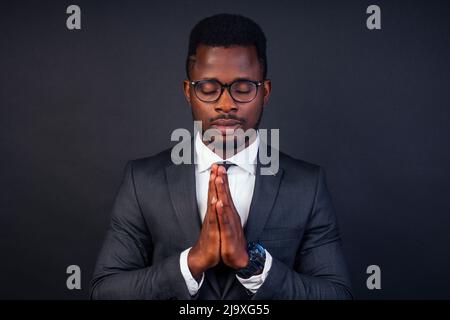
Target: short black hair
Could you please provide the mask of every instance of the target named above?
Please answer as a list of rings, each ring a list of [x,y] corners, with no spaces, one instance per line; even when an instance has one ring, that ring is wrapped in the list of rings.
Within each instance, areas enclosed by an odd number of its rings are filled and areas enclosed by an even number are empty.
[[[197,47],[201,44],[217,47],[229,47],[234,45],[243,46],[255,46],[258,58],[261,64],[263,73],[263,78],[266,79],[267,71],[266,42],[266,38],[261,28],[257,23],[250,19],[241,15],[223,13],[208,17],[198,22],[191,31],[189,39],[189,44],[188,53],[186,61],[186,73],[189,80],[189,74],[193,61],[192,57],[196,54]]]

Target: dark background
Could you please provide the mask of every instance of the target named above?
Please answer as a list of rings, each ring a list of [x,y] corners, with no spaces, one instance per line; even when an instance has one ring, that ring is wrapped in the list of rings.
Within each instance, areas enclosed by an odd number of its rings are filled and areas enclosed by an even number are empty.
[[[450,6],[444,1],[227,1],[196,1],[2,1],[0,5],[0,126],[1,130],[0,263],[0,298],[86,299],[95,262],[109,222],[110,210],[127,160],[154,154],[172,145],[169,134],[176,128],[192,128],[191,113],[181,91],[189,31],[196,21],[219,12],[242,13],[260,23],[268,39],[269,76],[273,84],[273,93],[264,115],[262,127],[280,129],[282,150],[296,157],[324,166],[340,224],[356,298],[450,298],[450,113],[449,108]],[[73,263],[82,268],[82,291],[66,289],[66,267]],[[77,3],[81,8],[82,31],[69,31],[66,27],[66,7]],[[366,28],[366,7],[374,3],[381,7],[382,30],[371,31]],[[366,268],[372,264],[380,265],[382,290],[368,290]]]

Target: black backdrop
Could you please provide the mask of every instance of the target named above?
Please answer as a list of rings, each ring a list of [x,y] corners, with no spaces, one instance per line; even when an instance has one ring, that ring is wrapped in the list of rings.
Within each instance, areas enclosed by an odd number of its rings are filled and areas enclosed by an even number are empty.
[[[170,134],[176,127],[192,128],[191,113],[181,92],[189,29],[201,18],[220,12],[242,13],[261,23],[268,39],[269,76],[273,83],[273,93],[264,115],[262,127],[280,128],[281,149],[295,157],[323,165],[338,215],[356,298],[450,298],[450,195],[449,108],[450,6],[443,1],[203,1],[2,1],[0,5],[0,121],[1,135],[0,298],[39,298],[86,299],[95,261],[108,225],[111,206],[127,160],[153,154],[171,145]],[[66,7],[74,3],[81,7],[82,30],[70,32],[66,27]],[[371,3],[381,6],[382,30],[371,31],[366,28],[366,9]],[[78,264],[82,271],[82,290],[66,289],[66,266]],[[372,264],[380,265],[382,290],[368,290],[366,268]]]

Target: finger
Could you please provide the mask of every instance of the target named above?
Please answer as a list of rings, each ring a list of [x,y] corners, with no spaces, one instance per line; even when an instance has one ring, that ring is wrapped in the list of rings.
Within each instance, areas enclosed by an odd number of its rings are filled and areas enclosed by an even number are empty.
[[[234,204],[229,187],[228,178],[227,172],[223,166],[218,166],[217,170],[216,185],[218,199],[222,201],[225,209],[225,213],[228,217],[231,223],[238,225],[242,228],[240,217],[234,205]],[[236,226],[232,229],[235,229],[239,226]]]
[[[226,206],[230,206],[235,212],[235,209],[230,190],[228,180],[228,176],[224,167],[220,166],[217,171],[216,185],[216,189],[220,183],[222,184],[223,188],[221,188],[223,196],[224,197],[219,197],[219,199],[224,198],[226,195],[227,200],[224,200],[224,205]]]
[[[217,202],[218,200],[216,196],[212,196],[211,200],[208,206],[207,215],[208,222],[211,224],[215,224],[217,223],[217,219],[216,208]]]
[[[211,172],[211,175],[215,175],[216,178],[219,174],[219,170],[218,172],[219,167],[218,165],[214,163],[215,164],[212,164],[210,172]]]
[[[219,176],[223,179],[224,183],[225,190],[231,197],[231,194],[228,181],[228,175],[226,169],[222,166],[220,166],[217,170],[217,176]]]
[[[230,223],[230,222],[229,218],[224,209],[223,202],[220,200],[218,200],[216,204],[216,210],[219,223],[224,226]]]
[[[208,216],[208,227],[207,229],[208,233],[212,240],[216,239],[220,239],[220,234],[218,217],[217,215],[216,208],[218,199],[214,196],[212,199],[209,210],[210,212]]]
[[[210,173],[209,188],[208,190],[209,194],[214,195],[212,194],[216,193],[216,189],[214,181],[215,179],[218,175],[218,166],[217,164],[213,164],[211,167]]]
[[[216,177],[217,177],[215,173],[211,172],[209,181],[208,192],[208,205],[211,201],[213,196],[216,196],[217,199],[217,194],[216,190],[215,181]]]
[[[218,199],[222,200],[223,204],[225,207],[229,207],[231,205],[232,199],[230,194],[227,190],[225,186],[225,182],[222,176],[219,176],[215,178],[215,184],[217,192]]]
[[[223,179],[223,175],[216,177],[216,185],[218,200],[222,201],[224,208],[224,214],[226,214],[231,223],[241,225],[240,217],[234,205],[233,200],[229,191],[226,187],[228,185]],[[219,167],[219,175],[224,172],[220,172],[220,168]]]
[[[209,187],[208,188],[207,202],[206,213],[202,223],[202,225],[209,224],[212,213],[213,212],[215,211],[215,204],[218,198],[217,199],[217,194],[213,192],[211,192],[211,190],[215,190],[215,182],[214,184],[215,176],[211,173],[210,178],[210,179],[208,183]],[[214,196],[215,197],[215,201],[213,204],[212,202]]]
[[[216,204],[217,217],[218,217],[220,233],[225,236],[228,237],[233,233],[233,228],[232,221],[224,208],[223,204],[221,200],[218,200]]]
[[[215,164],[212,164],[211,168],[211,172],[212,172],[217,175],[218,174],[217,170],[219,166],[217,163],[213,163]]]

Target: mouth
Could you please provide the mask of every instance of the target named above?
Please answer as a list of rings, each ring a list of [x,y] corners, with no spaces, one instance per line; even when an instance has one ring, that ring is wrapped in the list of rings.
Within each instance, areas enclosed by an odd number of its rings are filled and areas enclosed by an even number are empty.
[[[223,136],[230,134],[233,134],[235,130],[242,126],[242,122],[238,120],[232,119],[218,119],[220,120],[213,121],[210,127],[218,130],[222,133]]]

